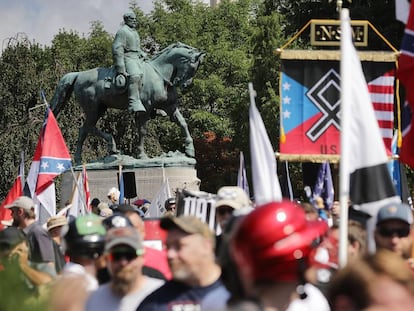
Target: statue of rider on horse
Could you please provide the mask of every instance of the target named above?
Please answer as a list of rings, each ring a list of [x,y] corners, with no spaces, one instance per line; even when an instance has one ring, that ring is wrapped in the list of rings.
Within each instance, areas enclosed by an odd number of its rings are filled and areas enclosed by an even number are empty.
[[[177,87],[187,87],[191,82],[206,53],[180,42],[171,44],[148,60],[139,47],[140,43],[139,37],[135,29],[136,18],[134,13],[130,12],[124,15],[125,23],[117,33],[113,43],[114,66],[109,68],[96,68],[80,72],[71,72],[64,75],[59,82],[49,106],[56,117],[68,101],[72,92],[85,113],[85,120],[79,131],[78,139],[74,159],[76,164],[81,164],[83,144],[88,134],[98,136],[106,140],[108,154],[114,154],[119,153],[113,136],[98,129],[95,125],[108,108],[127,110],[133,112],[138,126],[137,159],[143,159],[148,158],[144,149],[144,138],[146,134],[146,124],[156,109],[165,111],[172,121],[180,126],[184,135],[184,147],[186,156],[193,158],[195,154],[193,142],[186,122],[178,107]]]

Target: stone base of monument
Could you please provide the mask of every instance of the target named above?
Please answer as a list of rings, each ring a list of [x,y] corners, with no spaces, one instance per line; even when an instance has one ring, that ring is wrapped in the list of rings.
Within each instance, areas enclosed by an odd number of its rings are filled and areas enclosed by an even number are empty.
[[[199,191],[200,181],[197,176],[194,159],[186,157],[180,153],[170,153],[161,156],[156,158],[140,159],[135,159],[129,156],[121,155],[113,155],[106,157],[100,161],[86,164],[91,199],[97,197],[101,201],[110,203],[107,197],[108,190],[113,187],[118,188],[118,180],[119,166],[122,165],[123,172],[134,172],[137,196],[138,197],[129,199],[131,203],[137,198],[151,201],[159,191],[165,179],[168,179],[171,193],[174,197],[177,189],[184,189],[192,191]],[[74,167],[74,174],[70,171],[65,172],[62,176],[61,191],[61,200],[57,207],[62,208],[66,202],[71,201],[72,196],[75,183],[75,179],[82,170],[82,166]]]

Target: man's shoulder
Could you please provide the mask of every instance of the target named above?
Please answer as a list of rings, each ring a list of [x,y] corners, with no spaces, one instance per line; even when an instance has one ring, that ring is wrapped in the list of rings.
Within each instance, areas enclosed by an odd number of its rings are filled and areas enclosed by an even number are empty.
[[[90,311],[101,309],[107,309],[111,306],[118,305],[119,303],[119,299],[116,299],[114,295],[112,293],[110,288],[109,283],[107,283],[100,286],[95,290],[91,292],[87,300],[85,310],[87,311],[92,310]]]
[[[151,277],[147,276],[146,279],[146,287],[148,287],[152,288],[157,289],[164,285],[165,283],[165,281],[161,279]]]
[[[103,296],[107,296],[111,291],[110,286],[110,282],[103,284],[98,287],[97,289],[92,292],[91,291],[90,297],[98,298]]]
[[[46,229],[38,223],[37,222],[33,222],[28,228],[27,226],[27,235],[40,235],[49,236],[49,235]]]
[[[202,287],[192,287],[178,281],[170,280],[147,297],[142,303],[137,310],[143,311],[154,310],[165,310],[166,306],[177,305],[184,305],[188,306],[193,305],[199,305],[205,296],[212,291],[224,286],[219,280],[208,286]]]
[[[173,294],[171,295],[176,295],[181,292],[186,291],[189,287],[182,283],[173,280],[169,280],[162,285],[149,296],[165,296],[166,293]],[[152,278],[150,279],[155,279],[153,278]]]
[[[137,310],[164,310],[163,308],[164,304],[165,306],[171,301],[179,297],[181,293],[185,291],[187,288],[184,284],[171,280],[164,283],[164,284],[147,296],[139,306]]]

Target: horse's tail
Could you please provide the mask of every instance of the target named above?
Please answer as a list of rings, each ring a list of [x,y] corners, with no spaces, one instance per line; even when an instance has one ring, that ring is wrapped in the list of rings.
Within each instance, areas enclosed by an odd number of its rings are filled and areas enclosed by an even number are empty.
[[[78,76],[78,72],[71,72],[63,76],[59,82],[52,99],[50,103],[50,107],[56,117],[60,111],[68,101],[72,93],[74,88],[74,84],[76,81]]]

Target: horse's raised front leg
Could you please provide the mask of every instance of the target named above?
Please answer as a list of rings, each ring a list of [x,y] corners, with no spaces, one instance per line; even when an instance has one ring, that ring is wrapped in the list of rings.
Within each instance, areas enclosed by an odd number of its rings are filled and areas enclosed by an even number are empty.
[[[148,157],[146,153],[145,152],[144,143],[144,139],[147,133],[147,126],[148,116],[146,115],[138,115],[136,118],[136,123],[138,126],[138,137],[137,154],[137,158],[140,159],[147,159]]]
[[[118,154],[119,152],[119,150],[117,149],[114,137],[110,134],[102,131],[96,128],[96,127],[92,127],[94,128],[91,128],[90,133],[96,136],[103,138],[107,143],[107,151],[109,155],[114,154]]]
[[[193,140],[189,131],[188,126],[184,118],[178,108],[176,108],[172,116],[172,121],[176,122],[181,128],[183,136],[185,137],[184,145],[185,149],[185,154],[189,157],[194,158],[195,156],[195,150],[193,142]]]

